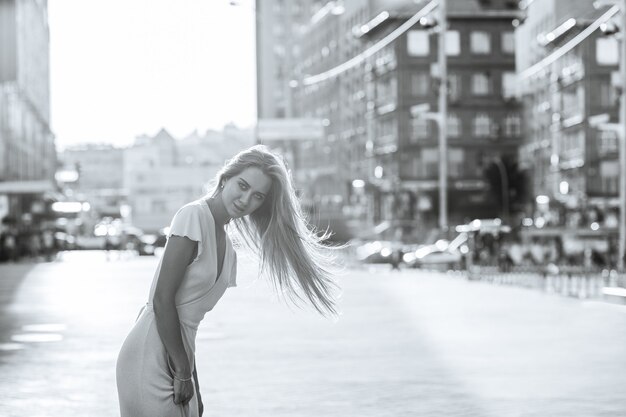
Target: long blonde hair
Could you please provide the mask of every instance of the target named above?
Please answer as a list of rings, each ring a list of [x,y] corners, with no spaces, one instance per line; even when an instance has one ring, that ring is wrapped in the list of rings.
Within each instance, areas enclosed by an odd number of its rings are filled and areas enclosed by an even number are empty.
[[[271,178],[272,184],[267,196],[262,205],[250,215],[231,220],[237,233],[251,250],[259,256],[262,272],[267,271],[274,287],[296,304],[304,300],[303,295],[320,314],[337,315],[336,300],[337,286],[333,279],[337,264],[332,247],[322,244],[329,236],[328,232],[318,234],[309,224],[302,210],[289,172],[282,158],[262,145],[256,145],[242,151],[226,162],[213,181],[213,197],[220,192],[219,185],[250,167],[256,167]]]

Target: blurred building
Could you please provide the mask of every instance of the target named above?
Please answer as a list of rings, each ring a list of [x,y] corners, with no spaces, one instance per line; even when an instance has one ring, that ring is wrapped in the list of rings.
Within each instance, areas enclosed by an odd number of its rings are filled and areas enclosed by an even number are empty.
[[[448,27],[446,38],[449,95],[447,117],[448,153],[448,218],[451,225],[464,223],[475,218],[508,216],[510,209],[510,191],[506,185],[510,175],[521,138],[521,104],[515,97],[515,66],[513,22],[519,15],[516,2],[452,1],[448,1]],[[414,220],[419,229],[436,227],[439,210],[439,174],[438,125],[421,114],[425,106],[437,112],[439,78],[437,61],[438,39],[429,27],[433,22],[427,17],[421,25],[417,25],[376,54],[370,62],[365,76],[373,84],[366,96],[371,105],[366,117],[371,118],[374,134],[366,143],[366,156],[371,155],[374,165],[367,178],[380,191],[379,214],[381,219]],[[378,42],[414,13],[401,11],[387,12],[387,19],[374,18],[365,23],[367,30],[358,34],[372,44]]]
[[[598,222],[612,228],[616,226],[619,174],[617,132],[599,129],[589,123],[593,116],[605,114],[605,122],[617,122],[619,106],[619,46],[615,36],[607,36],[598,29],[575,47],[554,62],[529,76],[524,76],[532,66],[579,34],[609,8],[595,10],[592,2],[581,0],[545,0],[530,3],[526,11],[526,18],[517,31],[518,69],[521,75],[520,93],[525,105],[525,141],[520,150],[520,163],[529,174],[533,196],[542,196],[528,211],[536,217],[553,225],[589,228],[589,223]]]
[[[67,197],[83,201],[88,201],[94,214],[100,218],[106,216],[117,218],[121,218],[120,208],[125,204],[126,195],[123,189],[123,173],[124,149],[105,144],[84,144],[67,148],[59,154],[59,164],[64,171],[75,171],[77,175],[77,180],[68,185],[72,190],[73,195]]]
[[[241,150],[254,144],[254,133],[252,129],[241,129],[233,124],[227,124],[221,131],[209,130],[202,134],[195,131],[178,141],[176,146],[178,158],[181,164],[190,165],[217,165],[222,166],[226,160],[232,157]]]
[[[340,219],[345,219],[346,226],[361,230],[386,223],[390,226],[402,224],[404,231],[415,236],[423,230],[436,227],[438,212],[438,136],[436,123],[424,119],[419,111],[429,104],[429,111],[437,111],[437,37],[431,27],[433,16],[416,25],[375,53],[339,75],[319,78],[312,82],[312,75],[321,74],[359,55],[375,45],[424,7],[424,3],[386,0],[355,0],[339,2],[314,2],[306,25],[294,42],[298,55],[290,77],[292,88],[292,112],[293,116],[323,120],[326,136],[320,141],[301,141],[291,152],[300,155],[295,171],[306,200],[311,202],[313,217],[342,228]],[[521,106],[514,96],[515,70],[513,22],[519,15],[516,1],[449,0],[448,66],[450,95],[448,119],[449,217],[452,224],[479,217],[492,217],[504,214],[502,183],[508,169],[514,165],[518,146],[521,140]],[[496,177],[490,180],[487,174],[493,171]]]
[[[196,132],[181,140],[175,140],[164,128],[154,136],[143,135],[137,138],[134,145],[124,151],[123,185],[130,211],[130,221],[132,225],[149,232],[155,232],[164,227],[169,226],[171,220],[176,211],[185,204],[202,196],[209,191],[211,181],[227,159],[252,144],[253,140],[252,131],[238,129],[233,126],[226,126],[222,133],[211,131],[200,137]]]
[[[55,192],[54,179],[56,164],[56,155],[53,135],[50,129],[49,66],[49,33],[47,17],[47,0],[5,0],[0,2],[0,204],[5,209],[1,214],[17,224],[36,224],[39,218],[44,217],[49,207],[47,200]]]
[[[298,46],[295,42],[296,38],[303,32],[311,15],[311,11],[314,5],[323,2],[312,0],[296,0],[292,1],[276,0],[256,0],[255,4],[256,20],[257,80],[257,115],[259,119],[268,119],[293,117],[292,90],[293,86],[290,82],[293,78],[292,67],[299,58]]]

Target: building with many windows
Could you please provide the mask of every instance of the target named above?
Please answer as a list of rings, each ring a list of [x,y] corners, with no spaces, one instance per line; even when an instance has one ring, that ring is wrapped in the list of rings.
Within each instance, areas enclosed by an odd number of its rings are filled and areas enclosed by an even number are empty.
[[[553,225],[588,227],[593,221],[612,229],[616,225],[619,169],[617,133],[613,131],[601,130],[590,123],[591,117],[604,114],[607,122],[618,121],[619,97],[619,46],[615,36],[606,36],[598,29],[550,65],[542,66],[540,71],[532,71],[532,66],[551,53],[560,49],[569,41],[578,35],[607,10],[607,6],[596,11],[590,1],[548,0],[531,3],[526,11],[526,19],[517,31],[518,63],[521,91],[525,106],[525,141],[520,150],[521,166],[528,171],[533,195],[544,196],[527,211],[535,217],[547,217]]]
[[[257,78],[257,114],[259,119],[279,119],[293,117],[293,104],[292,100],[293,78],[292,68],[300,56],[295,40],[301,35],[311,15],[311,10],[322,1],[310,0],[257,0],[255,4],[256,24]]]
[[[424,118],[421,110],[428,106],[430,111],[437,111],[437,37],[430,24],[435,16],[415,25],[374,54],[370,54],[348,69],[330,77],[315,77],[365,52],[382,41],[425,5],[397,1],[343,2],[343,13],[333,13],[321,5],[297,42],[300,58],[293,71],[297,86],[294,92],[294,114],[301,117],[322,119],[326,127],[326,137],[320,141],[305,141],[298,146],[301,153],[306,156],[296,169],[304,180],[303,193],[312,202],[314,215],[320,219],[343,217],[360,230],[386,222],[405,225],[404,231],[414,236],[437,225],[438,207],[438,129],[435,123]],[[463,222],[468,219],[506,215],[509,190],[503,191],[504,178],[514,162],[521,135],[520,103],[515,97],[515,66],[513,22],[518,16],[517,2],[505,1],[490,2],[449,0],[447,44],[449,99],[448,125],[449,215],[451,224]],[[486,175],[495,168],[496,179]]]
[[[10,218],[16,223],[32,223],[46,211],[45,197],[55,191],[54,178],[56,167],[56,155],[53,135],[50,128],[49,67],[49,33],[47,17],[47,1],[33,0],[8,0],[0,2],[0,198],[7,209],[1,214]]]

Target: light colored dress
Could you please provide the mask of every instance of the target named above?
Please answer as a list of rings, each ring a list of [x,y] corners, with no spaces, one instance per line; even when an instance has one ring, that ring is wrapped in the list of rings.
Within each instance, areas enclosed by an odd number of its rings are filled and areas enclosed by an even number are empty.
[[[121,417],[197,417],[199,413],[196,394],[186,406],[173,404],[173,380],[168,367],[166,351],[157,330],[152,303],[161,267],[160,261],[153,279],[147,304],[143,308],[134,326],[124,342],[117,360],[116,375]],[[214,307],[227,288],[236,285],[236,254],[229,239],[227,239],[222,270],[218,278],[218,268],[215,224],[212,214],[206,201],[202,199],[183,206],[175,215],[172,221],[168,237],[172,235],[183,236],[198,242],[198,254],[191,264],[187,267],[180,287],[175,297],[175,301],[180,321],[183,341],[192,370],[195,366],[194,359],[196,331],[205,314]]]

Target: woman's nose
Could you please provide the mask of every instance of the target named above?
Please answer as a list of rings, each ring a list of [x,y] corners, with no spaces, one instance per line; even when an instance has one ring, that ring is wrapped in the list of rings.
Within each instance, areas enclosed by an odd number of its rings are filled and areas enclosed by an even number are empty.
[[[245,192],[241,195],[240,200],[242,203],[243,204],[247,206],[247,203],[248,205],[250,198],[250,194],[252,194],[248,191],[249,192]]]

